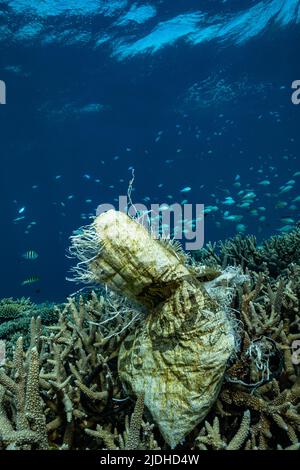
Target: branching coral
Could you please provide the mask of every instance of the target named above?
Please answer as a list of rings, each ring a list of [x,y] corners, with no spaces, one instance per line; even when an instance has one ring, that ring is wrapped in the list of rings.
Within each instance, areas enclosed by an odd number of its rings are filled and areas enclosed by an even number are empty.
[[[124,394],[117,376],[116,359],[120,343],[124,337],[123,329],[126,321],[121,315],[116,317],[110,322],[106,322],[118,308],[125,305],[118,296],[110,294],[108,299],[93,292],[88,300],[70,298],[63,309],[57,310],[58,323],[43,330],[39,319],[32,318],[30,330],[30,345],[26,354],[23,353],[23,341],[21,337],[17,342],[13,361],[8,359],[4,367],[0,369],[0,448],[35,449],[58,449],[99,448],[99,439],[91,438],[95,427],[107,427],[109,422],[113,422],[121,437],[126,424],[126,412],[130,412],[130,401]],[[128,431],[130,438],[120,437],[116,429],[119,442],[123,439],[127,446],[136,445],[143,412],[143,398],[138,398],[137,406]],[[150,423],[142,423],[147,431],[148,441],[145,436],[141,442],[145,445],[156,446]]]
[[[215,417],[212,426],[206,421],[204,426],[196,439],[195,444],[200,450],[206,450],[210,448],[214,450],[236,450],[240,449],[246,440],[250,430],[251,415],[249,410],[245,410],[240,426],[236,433],[229,443],[226,442],[226,438],[221,436],[219,417]]]
[[[282,270],[287,269],[291,263],[300,264],[300,227],[298,226],[292,232],[282,235],[274,236],[258,245],[256,238],[253,236],[247,236],[237,235],[236,237],[214,244],[209,243],[206,247],[195,254],[196,259],[204,264],[215,266],[240,265],[243,269],[247,268],[252,271],[258,272],[267,270],[270,276],[274,278],[281,274]]]
[[[180,449],[252,450],[265,449],[300,449],[300,371],[292,356],[292,342],[300,339],[300,281],[299,248],[295,246],[298,235],[298,229],[287,236],[274,237],[258,248],[253,238],[238,242],[228,241],[223,255],[216,254],[213,249],[203,257],[202,263],[187,261],[188,276],[175,283],[168,283],[165,292],[157,298],[157,291],[164,283],[152,289],[138,291],[142,281],[136,285],[142,308],[107,289],[70,298],[64,306],[39,308],[26,299],[19,300],[5,299],[0,302],[0,338],[10,339],[8,356],[0,369],[0,449],[167,449],[167,441],[153,422],[145,399],[147,388],[135,394],[136,402],[134,410],[132,400],[120,381],[117,362],[127,360],[127,365],[139,367],[145,346],[142,334],[146,325],[151,331],[154,349],[167,358],[169,345],[174,346],[175,341],[184,341],[190,331],[195,332],[201,323],[194,297],[187,295],[191,274],[205,301],[210,298],[206,321],[210,321],[210,313],[220,305],[239,335],[239,347],[231,357],[216,401],[206,416],[204,423],[194,419],[194,429],[180,443]],[[158,321],[159,315],[153,315],[150,322],[146,322],[148,309],[162,313],[164,322]],[[43,323],[38,317],[38,312],[45,312]],[[124,274],[129,278],[136,274],[133,270]],[[161,245],[171,253],[175,252],[167,245]],[[173,301],[171,310],[168,301],[171,295]],[[189,413],[199,416],[190,406]],[[185,390],[193,390],[187,381]],[[177,260],[185,259],[179,252]],[[229,264],[236,264],[238,268],[232,269]],[[48,312],[52,320],[47,322]],[[24,331],[26,338],[19,337]],[[204,257],[210,265],[205,266]],[[174,317],[173,310],[180,313]]]

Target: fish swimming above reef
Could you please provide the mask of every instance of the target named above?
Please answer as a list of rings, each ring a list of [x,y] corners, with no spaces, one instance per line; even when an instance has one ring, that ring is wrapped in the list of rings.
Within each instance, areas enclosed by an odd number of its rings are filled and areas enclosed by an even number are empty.
[[[182,193],[185,193],[190,192],[192,188],[188,186],[186,187],[185,187],[179,191]]]
[[[35,275],[31,276],[27,278],[22,281],[21,286],[28,286],[36,283],[40,281],[40,277]]]
[[[22,257],[27,260],[36,260],[38,257],[39,256],[37,252],[33,250],[30,250],[26,251],[26,252],[22,254]]]

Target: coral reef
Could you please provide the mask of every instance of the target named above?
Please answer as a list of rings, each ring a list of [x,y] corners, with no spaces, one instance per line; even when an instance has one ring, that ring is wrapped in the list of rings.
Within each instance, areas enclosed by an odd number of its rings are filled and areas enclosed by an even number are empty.
[[[157,422],[159,416],[154,420],[145,400],[146,390],[133,396],[123,385],[117,362],[130,356],[129,364],[139,359],[141,352],[135,356],[127,345],[137,341],[146,324],[149,295],[142,307],[109,289],[98,289],[82,297],[74,296],[53,311],[56,322],[43,327],[34,305],[24,298],[12,306],[15,301],[5,299],[0,304],[3,313],[1,327],[14,319],[10,317],[19,307],[29,319],[29,330],[26,348],[21,337],[13,344],[13,357],[9,355],[0,370],[0,449],[121,449],[166,450],[170,447]],[[202,423],[195,419],[192,431],[176,446],[180,450],[259,450],[263,449],[300,450],[300,365],[293,360],[293,341],[300,341],[300,282],[299,247],[292,252],[287,245],[295,241],[296,233],[273,238],[262,245],[272,248],[274,258],[281,268],[273,267],[265,260],[258,266],[251,256],[243,252],[243,268],[246,275],[236,277],[237,271],[224,266],[230,264],[241,264],[240,258],[230,260],[208,252],[198,255],[201,263],[191,261],[186,267],[195,273],[205,299],[209,296],[216,303],[223,302],[226,291],[227,315],[236,331],[236,350],[227,363],[225,375],[215,400]],[[166,301],[160,299],[153,307],[154,311]],[[159,325],[153,315],[152,322],[159,333]],[[183,297],[182,307],[188,305],[188,297]],[[16,314],[17,323],[23,315]],[[203,265],[205,257],[208,267]],[[180,329],[187,327],[183,322]]]
[[[26,354],[23,350],[23,341],[21,336],[15,347],[13,360],[8,359],[0,372],[0,449],[96,449],[100,447],[129,449],[138,446],[142,448],[158,448],[152,432],[153,425],[142,421],[144,396],[139,396],[130,424],[125,413],[129,415],[132,407],[130,398],[124,392],[118,377],[116,364],[119,347],[125,336],[124,330],[125,320],[121,314],[115,315],[124,309],[124,300],[112,294],[107,294],[106,298],[93,292],[88,300],[70,298],[63,309],[57,311],[59,319],[57,324],[46,328],[47,334],[43,334],[40,318],[31,318],[30,344]]]
[[[255,237],[238,235],[231,239],[212,244],[208,243],[206,247],[194,254],[196,260],[206,265],[215,266],[239,265],[244,269],[248,269],[256,272],[265,271],[267,270],[270,276],[276,278],[283,270],[288,268],[291,263],[300,265],[300,224],[291,232],[283,235],[274,236],[259,245]]]
[[[0,340],[2,339],[6,341],[6,349],[9,354],[13,346],[21,334],[24,338],[24,345],[27,346],[29,341],[28,333],[31,320],[32,317],[40,317],[44,326],[57,322],[57,315],[55,312],[55,305],[51,303],[47,303],[35,304],[31,302],[29,298],[23,298],[18,299],[6,298],[0,300]]]

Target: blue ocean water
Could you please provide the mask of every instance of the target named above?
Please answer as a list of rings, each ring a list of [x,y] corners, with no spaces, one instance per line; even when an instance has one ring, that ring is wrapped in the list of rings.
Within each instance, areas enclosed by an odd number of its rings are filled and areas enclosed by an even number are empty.
[[[239,233],[256,235],[259,240],[292,229],[299,219],[299,151],[300,107],[292,103],[292,83],[300,78],[299,50],[300,0],[227,1],[223,0],[182,0],[140,1],[118,0],[64,1],[0,0],[0,78],[6,85],[6,105],[0,105],[1,270],[0,297],[31,296],[35,301],[62,300],[77,287],[65,280],[72,262],[65,256],[72,232],[90,221],[100,203],[116,204],[118,196],[126,194],[133,167],[135,171],[133,201],[149,203],[202,203],[209,208],[205,219],[205,242],[223,239]],[[29,250],[35,250],[39,256],[34,260],[23,259],[22,254]],[[22,286],[22,282],[32,276],[39,276],[39,282]]]

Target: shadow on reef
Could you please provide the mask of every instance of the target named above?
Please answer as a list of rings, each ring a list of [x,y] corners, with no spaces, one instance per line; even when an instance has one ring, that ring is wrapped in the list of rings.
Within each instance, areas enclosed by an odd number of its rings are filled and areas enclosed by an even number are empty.
[[[126,340],[144,320],[146,314],[122,296],[106,290],[93,291],[87,296],[68,299],[64,306],[57,306],[53,312],[54,322],[42,329],[36,307],[24,298],[18,301],[5,300],[0,303],[1,329],[6,323],[19,322],[25,315],[27,324],[15,331],[13,354],[0,369],[0,449],[169,449],[149,411],[144,405],[144,393],[137,394],[136,407],[120,380],[117,364],[120,348],[126,348]],[[236,286],[230,300],[230,306],[240,343],[228,363],[217,398],[206,416],[176,448],[181,449],[229,449],[300,449],[300,388],[299,365],[292,363],[292,341],[300,339],[299,324],[300,281],[299,244],[300,232],[298,227],[294,232],[268,240],[258,248],[253,237],[231,239],[221,244],[217,255],[211,245],[196,255],[200,262],[190,264],[205,278],[203,265],[212,266],[216,272],[221,273],[227,264],[241,265],[247,274],[241,284]],[[28,318],[30,324],[27,349],[23,347],[23,339],[15,337],[28,328]],[[207,269],[207,278],[213,277]]]

